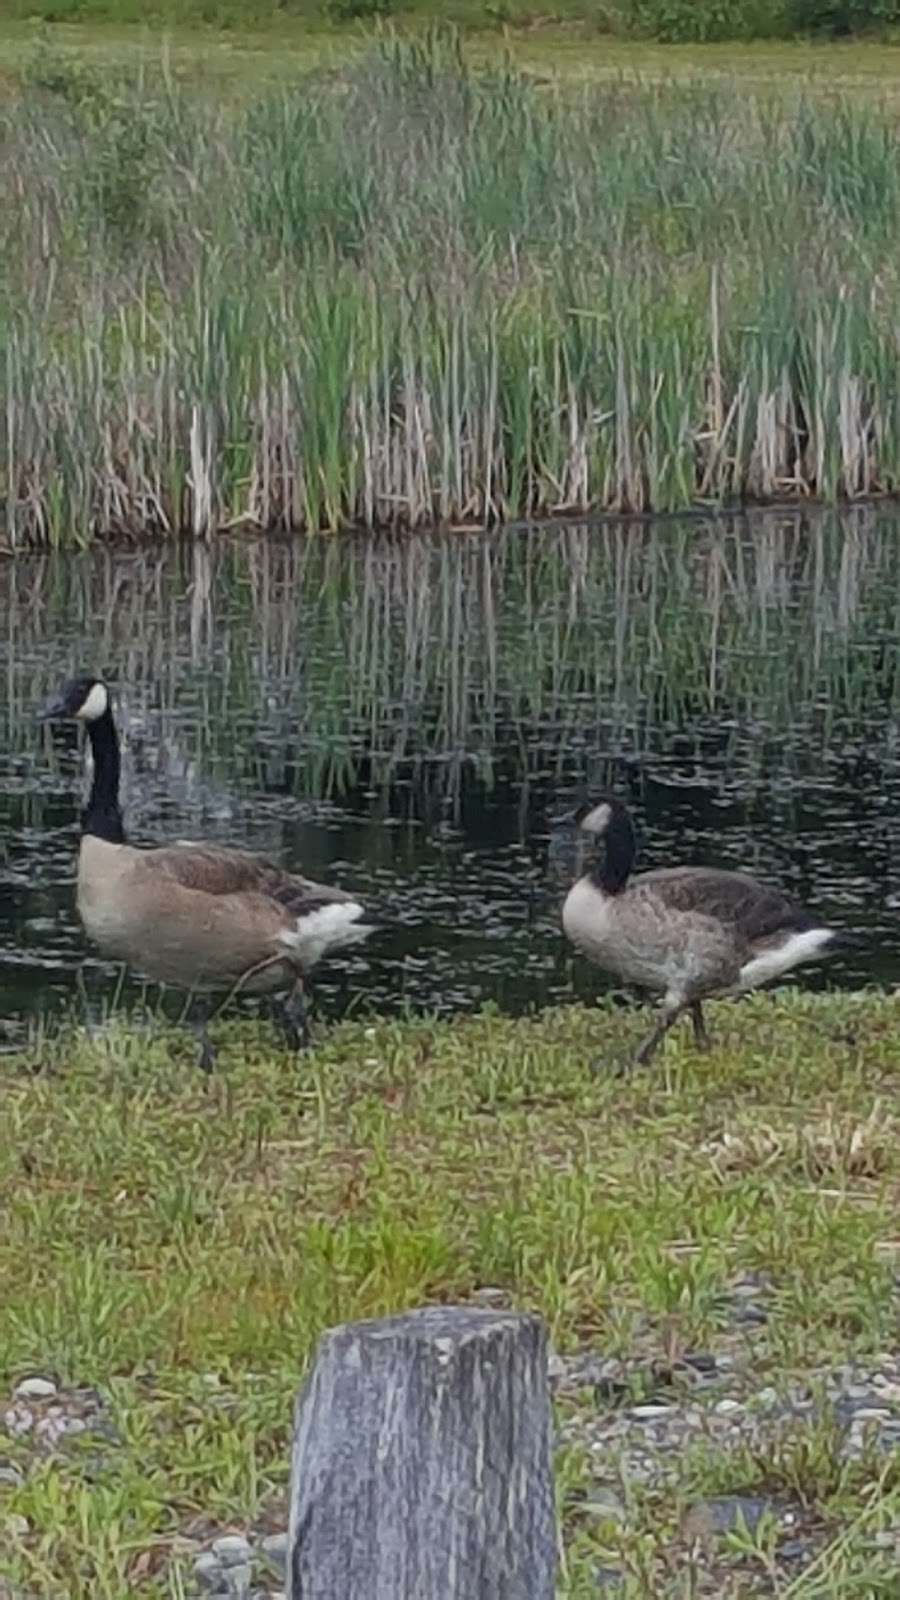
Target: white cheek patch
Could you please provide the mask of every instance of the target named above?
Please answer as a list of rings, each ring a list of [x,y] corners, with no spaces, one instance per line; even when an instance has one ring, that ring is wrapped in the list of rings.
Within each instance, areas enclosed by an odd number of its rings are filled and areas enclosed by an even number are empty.
[[[86,721],[91,721],[103,716],[108,708],[109,701],[107,690],[102,683],[96,682],[92,686],[87,696],[75,716]]]
[[[593,834],[603,834],[609,826],[612,814],[612,807],[606,802],[602,802],[596,806],[583,818],[581,826],[584,831]]]

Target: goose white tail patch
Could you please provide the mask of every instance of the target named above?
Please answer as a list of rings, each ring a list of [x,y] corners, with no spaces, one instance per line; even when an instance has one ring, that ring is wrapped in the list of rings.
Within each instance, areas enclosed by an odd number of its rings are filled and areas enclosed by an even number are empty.
[[[318,907],[297,917],[293,929],[286,929],[281,936],[281,942],[298,956],[304,967],[310,967],[331,950],[347,948],[363,942],[375,930],[364,921],[365,909],[359,902],[343,901]]]
[[[789,934],[780,944],[763,951],[749,961],[741,968],[737,988],[739,992],[744,992],[780,976],[802,963],[816,958],[826,952],[828,946],[835,937],[834,930],[819,927]]]

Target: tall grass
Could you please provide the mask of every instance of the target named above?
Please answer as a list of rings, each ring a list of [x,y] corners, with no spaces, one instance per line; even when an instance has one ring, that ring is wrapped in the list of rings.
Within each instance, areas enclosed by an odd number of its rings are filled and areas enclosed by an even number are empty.
[[[0,466],[7,543],[84,543],[100,532],[208,530],[237,523],[266,528],[411,527],[591,510],[668,510],[748,499],[893,493],[900,482],[897,369],[900,166],[893,118],[877,106],[703,87],[616,83],[556,92],[511,71],[478,75],[464,65],[452,35],[421,42],[382,38],[346,72],[266,95],[240,112],[186,95],[166,73],[113,82],[46,55],[32,66],[22,100],[2,111],[0,361],[5,391]]]

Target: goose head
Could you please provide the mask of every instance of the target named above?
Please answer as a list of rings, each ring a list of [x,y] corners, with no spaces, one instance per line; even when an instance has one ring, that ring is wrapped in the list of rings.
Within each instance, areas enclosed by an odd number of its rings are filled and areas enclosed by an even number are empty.
[[[72,678],[63,684],[59,692],[48,701],[39,714],[39,721],[75,720],[90,723],[102,718],[109,708],[109,694],[106,686],[102,680],[90,674],[83,674]]]

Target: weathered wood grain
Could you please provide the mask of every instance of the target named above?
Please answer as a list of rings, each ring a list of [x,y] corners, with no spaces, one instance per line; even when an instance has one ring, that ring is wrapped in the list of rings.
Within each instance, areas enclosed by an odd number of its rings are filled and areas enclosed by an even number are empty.
[[[553,1600],[556,1544],[550,1454],[550,1417],[545,1330],[537,1316],[457,1307],[438,1307],[336,1328],[322,1338],[309,1379],[296,1404],[288,1559],[288,1600]]]

